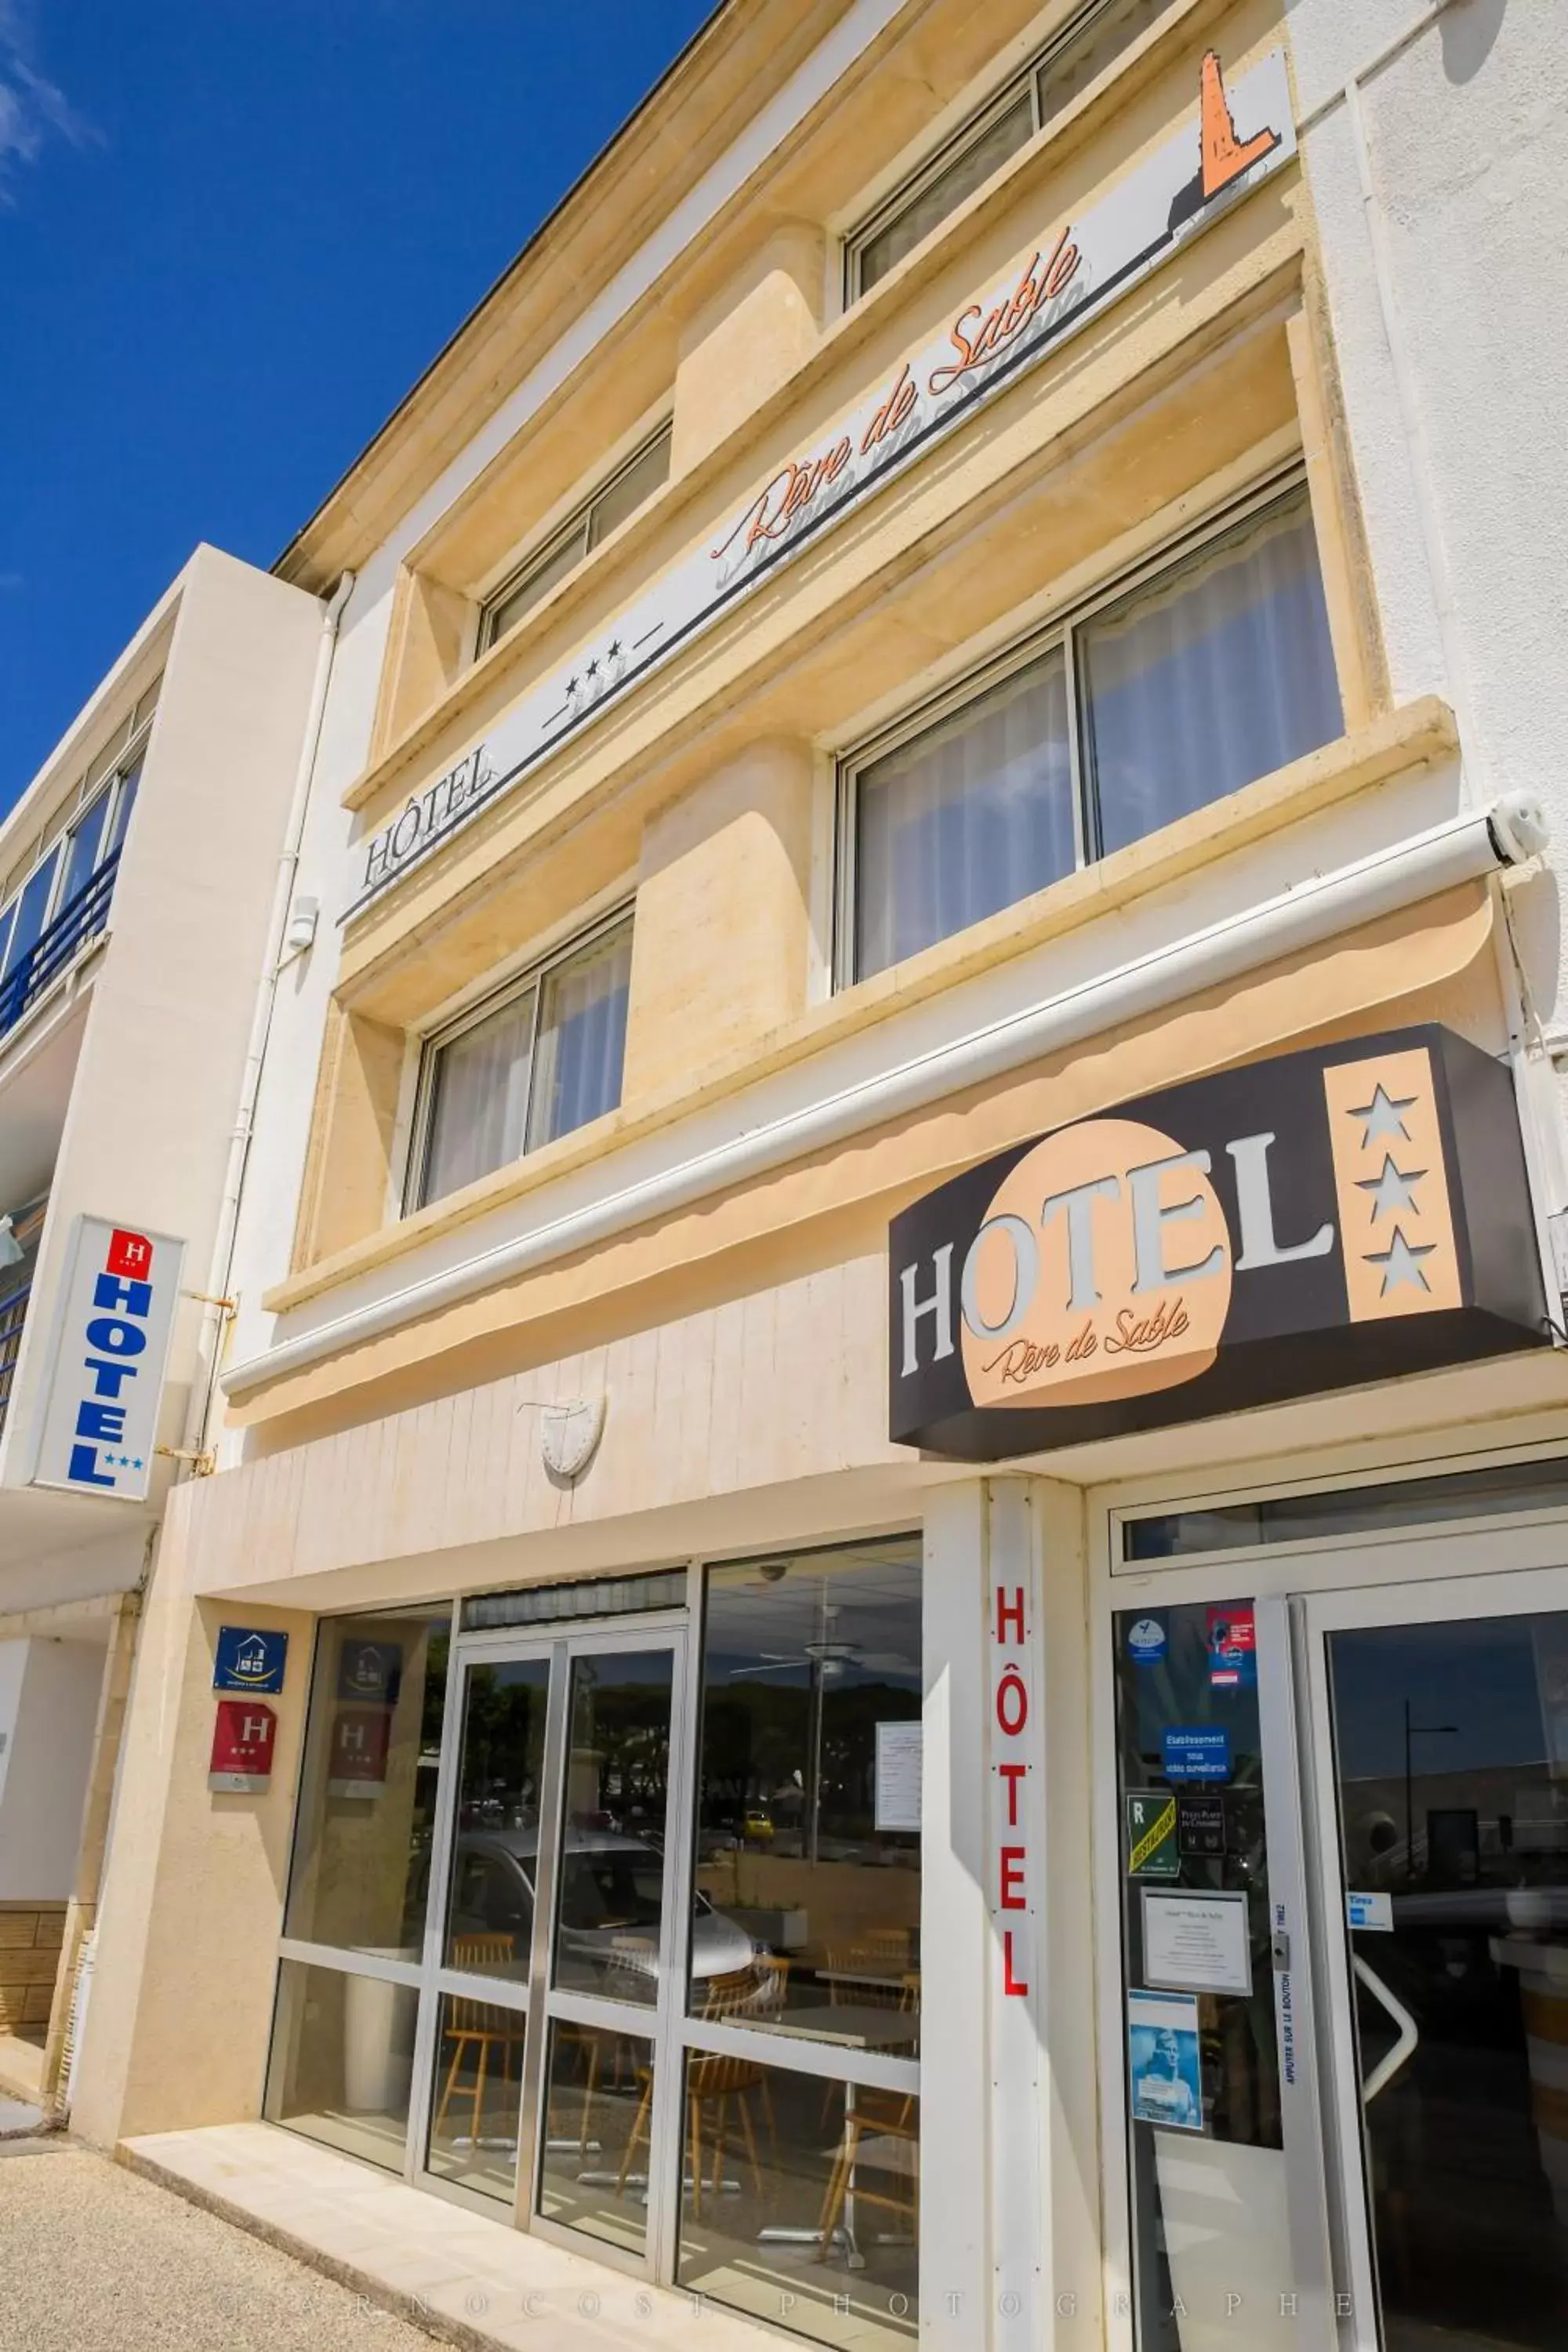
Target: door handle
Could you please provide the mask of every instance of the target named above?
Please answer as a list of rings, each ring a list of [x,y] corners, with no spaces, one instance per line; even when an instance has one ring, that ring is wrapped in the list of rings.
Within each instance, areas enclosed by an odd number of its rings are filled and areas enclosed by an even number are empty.
[[[1362,2083],[1363,2110],[1383,2091],[1405,2064],[1418,2045],[1419,2032],[1415,2019],[1363,1958],[1352,1953],[1352,1961],[1354,1974],[1381,2005],[1395,2026],[1397,2038],[1394,2045]]]

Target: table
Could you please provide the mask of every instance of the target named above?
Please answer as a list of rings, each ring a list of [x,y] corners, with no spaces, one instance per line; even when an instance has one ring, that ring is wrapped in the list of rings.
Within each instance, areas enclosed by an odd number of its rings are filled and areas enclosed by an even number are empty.
[[[842,2048],[896,2050],[918,2044],[921,2021],[918,2011],[875,2005],[845,2003],[816,2006],[782,2011],[768,2030],[775,2032]],[[820,2231],[777,2224],[758,2231],[758,2243],[808,2244],[819,2241]],[[844,2235],[847,2267],[853,2270],[865,2267],[856,2242],[852,2180],[845,2202]],[[854,2114],[855,2084],[846,2084],[846,2120]]]

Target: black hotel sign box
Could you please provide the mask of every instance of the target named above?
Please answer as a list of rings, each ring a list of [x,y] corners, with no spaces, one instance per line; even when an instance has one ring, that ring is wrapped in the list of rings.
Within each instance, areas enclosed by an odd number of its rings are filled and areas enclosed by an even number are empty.
[[[990,1461],[1547,1344],[1549,1334],[1518,1115],[1509,1068],[1445,1028],[1426,1025],[1276,1057],[1148,1096],[999,1154],[910,1205],[890,1226],[890,1436],[959,1460]]]

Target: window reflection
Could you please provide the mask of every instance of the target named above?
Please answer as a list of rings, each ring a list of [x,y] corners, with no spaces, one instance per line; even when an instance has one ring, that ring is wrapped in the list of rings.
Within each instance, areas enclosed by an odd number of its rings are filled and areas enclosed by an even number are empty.
[[[422,1950],[447,1671],[449,1618],[412,1612],[322,1620],[320,1633],[285,1931],[289,1937],[393,1959],[416,1960]]]
[[[712,1568],[708,1577],[702,1655],[701,1749],[697,1806],[697,1886],[717,1919],[749,1940],[752,1957],[707,1964],[707,1940],[718,1943],[718,1926],[694,1926],[690,2007],[707,2011],[721,1979],[751,1970],[750,2022],[837,2035],[837,2009],[902,2012],[918,2032],[920,1898],[921,1557],[918,1538],[902,1538]]]
[[[560,1987],[649,2005],[657,2000],[670,1735],[672,1652],[583,1654],[573,1661],[568,1740],[567,1783],[558,1895],[554,1981]]]
[[[467,1676],[455,1844],[447,1906],[446,1956],[448,1966],[524,1983],[528,1979],[532,1935],[550,1660],[540,1658],[472,1666]]]
[[[693,2053],[687,2059],[679,2283],[731,2307],[836,2346],[876,2347],[907,2345],[918,2333],[919,2100],[916,2096],[830,2083],[736,2057]]]
[[[403,2170],[418,1995],[414,1987],[285,1959],[280,1968],[268,2086],[264,2109],[267,2118],[392,2172]]]

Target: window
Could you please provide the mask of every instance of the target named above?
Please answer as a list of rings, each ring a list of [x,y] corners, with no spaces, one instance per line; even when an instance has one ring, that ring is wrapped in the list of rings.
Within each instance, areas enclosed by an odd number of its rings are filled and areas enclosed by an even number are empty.
[[[1167,0],[1089,0],[1056,36],[1047,48],[981,107],[940,149],[904,181],[847,239],[846,248],[846,301],[852,302],[868,290],[982,185],[1125,49],[1160,13]]]
[[[917,2338],[919,2291],[922,1634],[921,1538],[895,1536],[708,1568],[701,1640],[693,1921],[686,2006],[702,2038],[685,2058],[686,2145],[701,2151],[726,2129],[719,2100],[754,2095],[759,2117],[751,2160],[712,2194],[695,2158],[683,2186],[677,2277],[679,2285],[743,2312],[828,2344],[889,2352]],[[750,1939],[751,1959],[737,1967],[736,1937]]]
[[[981,686],[962,688],[938,717],[846,763],[841,814],[840,984],[867,977],[1046,886],[1081,863],[1125,845],[1313,750],[1342,731],[1342,716],[1311,520],[1304,486],[1271,497],[1199,544],[1068,618]]]
[[[563,578],[668,480],[672,427],[667,422],[541,548],[535,551],[485,604],[481,613],[478,651],[482,654],[510,630]]]
[[[450,1634],[449,1614],[426,1609],[322,1619],[319,1629],[288,1895],[272,2051],[264,2108],[267,2117],[386,2169],[402,2169],[418,1996],[416,1966],[423,1949]]]
[[[102,748],[79,784],[57,805],[39,839],[10,877],[12,890],[0,907],[0,981],[12,983],[0,989],[0,1033],[12,1027],[37,995],[104,926],[110,889],[107,877],[89,901],[82,896],[122,845],[135,798],[158,691],[156,682]]]
[[[411,1207],[435,1200],[615,1108],[620,1100],[633,923],[629,913],[563,950],[427,1046],[422,1074]]]

